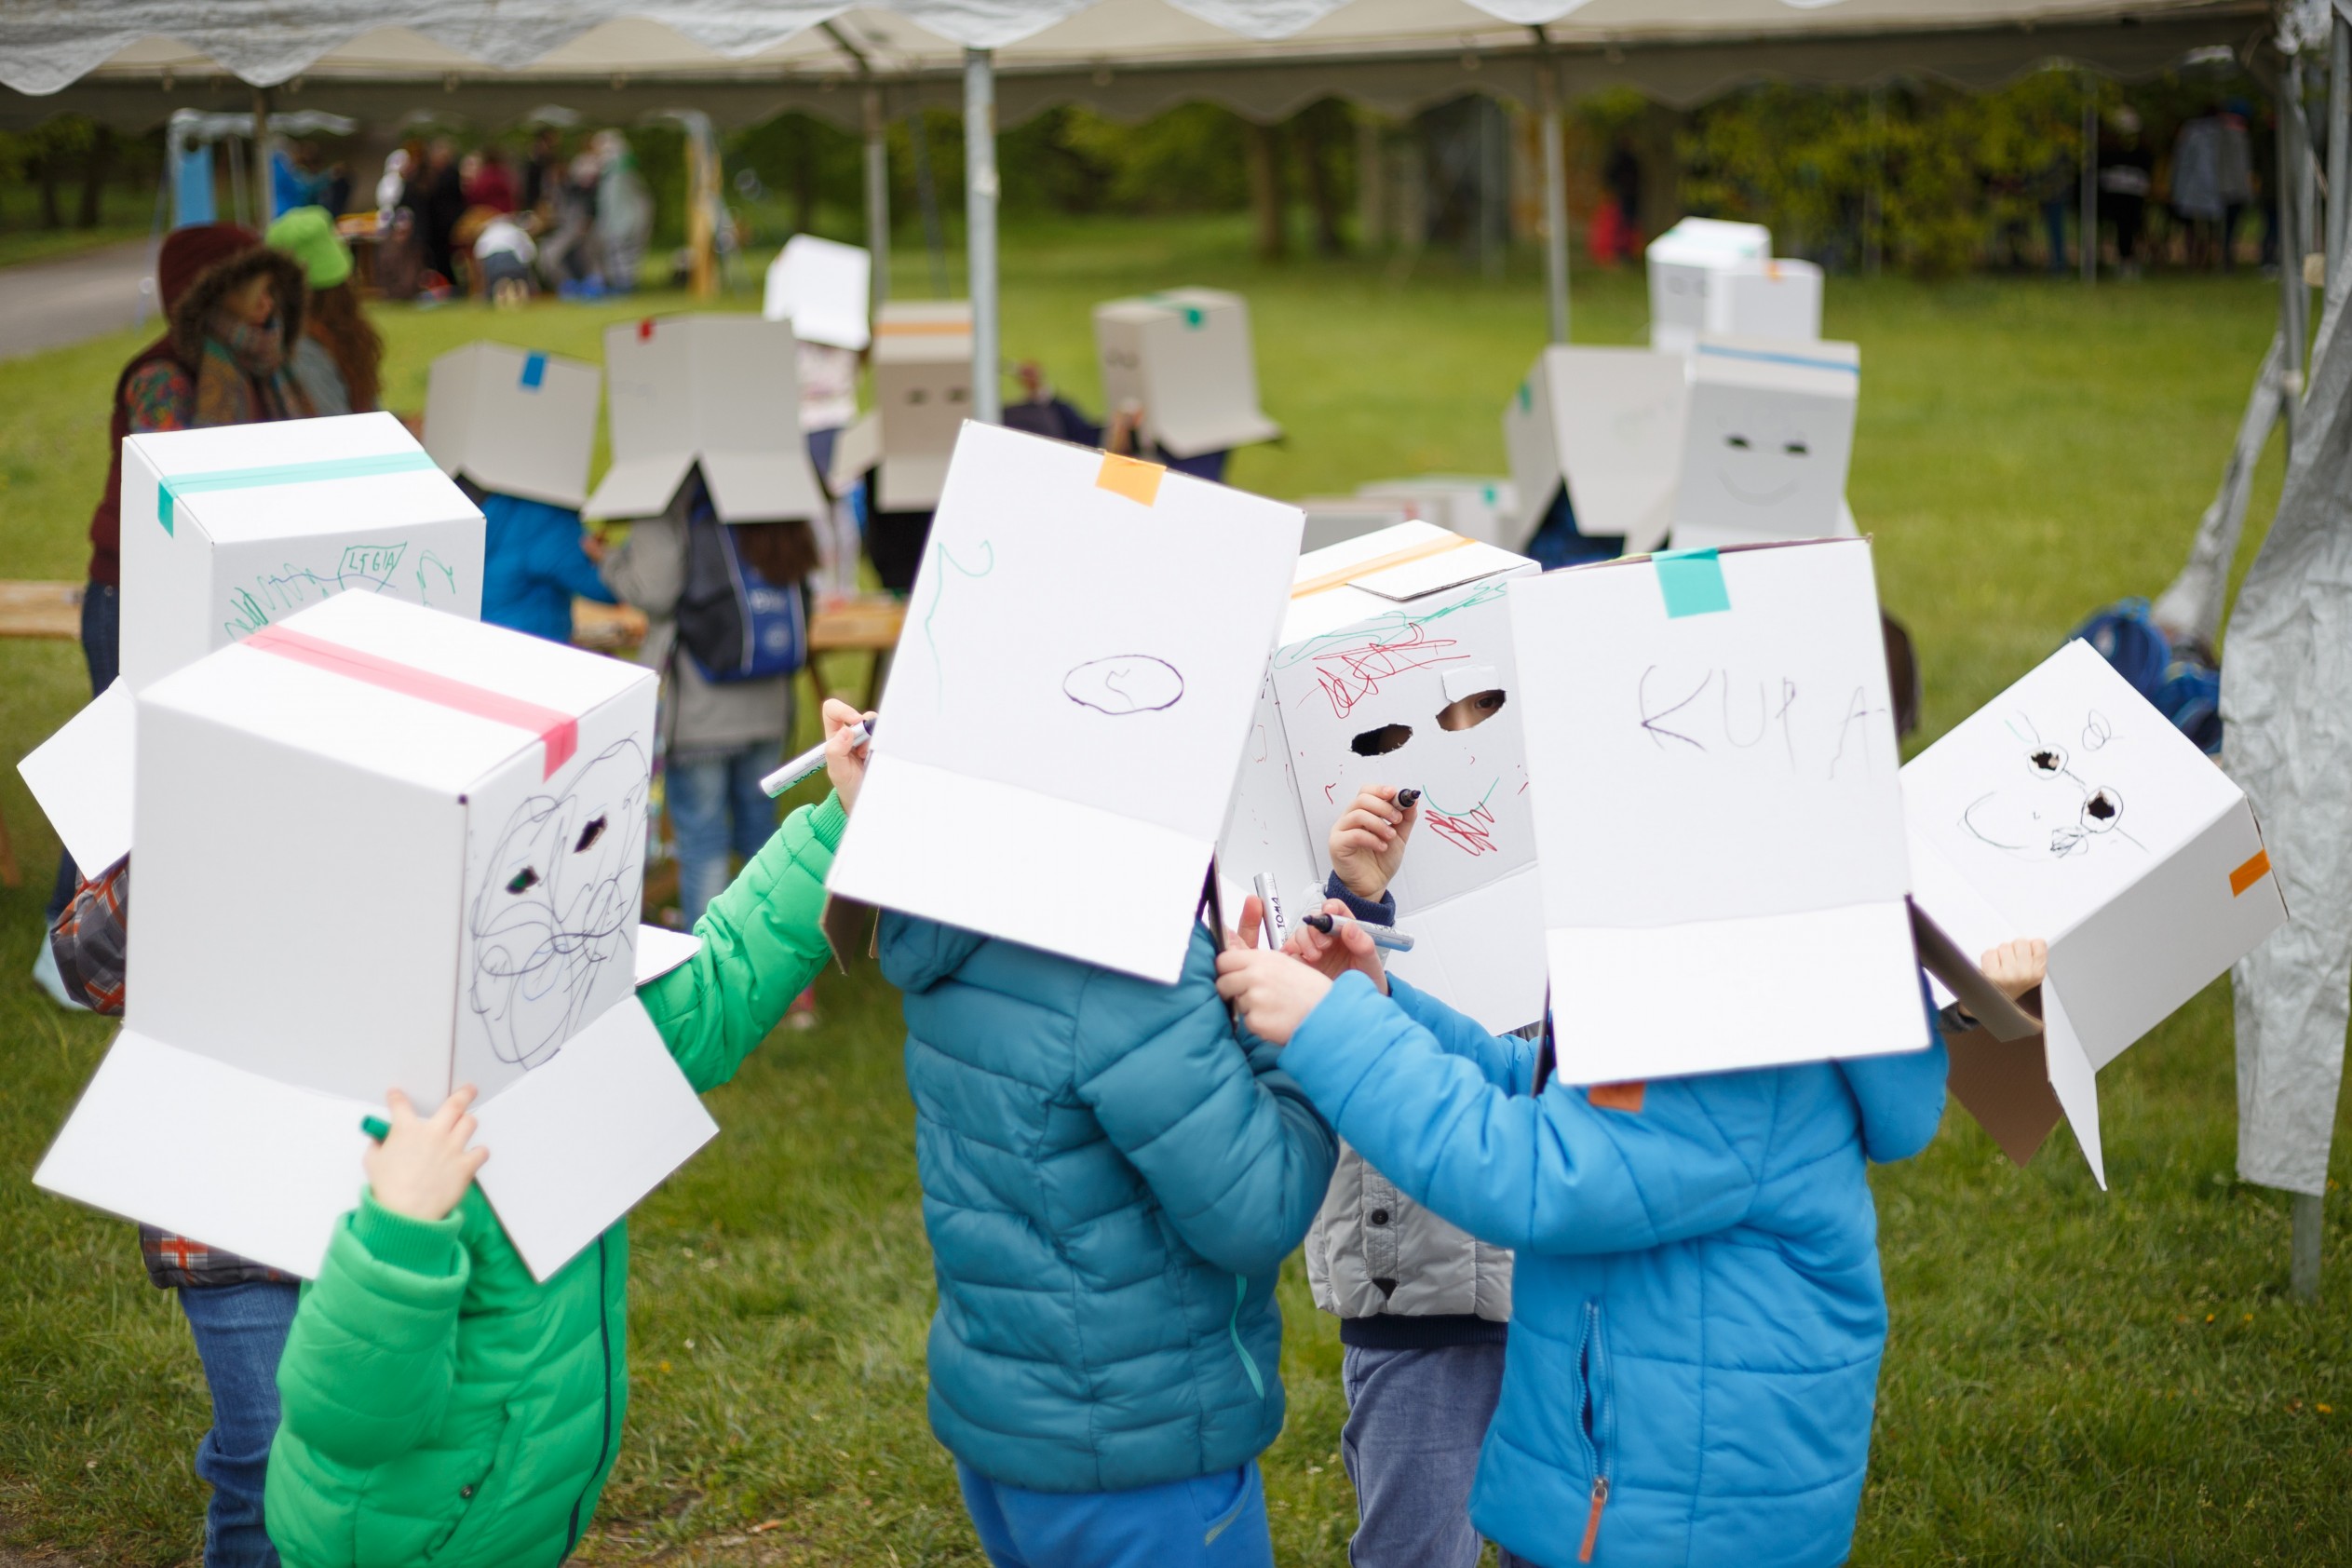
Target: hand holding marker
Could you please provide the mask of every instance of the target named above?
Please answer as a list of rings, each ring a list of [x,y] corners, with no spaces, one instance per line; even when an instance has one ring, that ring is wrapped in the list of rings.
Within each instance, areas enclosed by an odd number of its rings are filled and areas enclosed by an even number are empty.
[[[1340,926],[1355,926],[1364,931],[1377,948],[1393,952],[1411,952],[1414,946],[1414,939],[1390,926],[1362,922],[1343,914],[1316,913],[1304,916],[1304,924],[1328,936]]]
[[[828,745],[821,743],[788,762],[784,766],[761,779],[762,791],[770,798],[776,798],[826,766]],[[852,750],[870,746],[873,725],[861,720],[849,727]]]

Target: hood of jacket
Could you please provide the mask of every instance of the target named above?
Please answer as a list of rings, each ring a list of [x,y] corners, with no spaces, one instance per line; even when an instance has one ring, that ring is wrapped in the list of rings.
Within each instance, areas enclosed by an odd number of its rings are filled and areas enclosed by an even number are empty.
[[[990,939],[974,932],[921,918],[884,919],[880,928],[879,956],[882,971],[890,983],[903,993],[922,994],[953,974]]]
[[[290,347],[300,339],[305,309],[307,284],[302,265],[291,257],[258,245],[224,259],[199,276],[170,306],[167,335],[174,354],[186,366],[200,362],[210,317],[223,301],[254,276],[268,273],[275,279],[281,342]]]

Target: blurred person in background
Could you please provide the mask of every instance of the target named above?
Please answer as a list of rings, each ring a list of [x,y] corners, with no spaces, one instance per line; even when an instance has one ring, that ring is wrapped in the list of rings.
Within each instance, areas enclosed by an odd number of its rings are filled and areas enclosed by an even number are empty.
[[[2138,251],[2147,200],[2153,187],[2154,156],[2142,134],[2142,121],[2137,112],[2126,104],[2115,109],[2108,118],[2113,133],[2102,142],[2097,171],[2098,207],[2101,216],[2113,225],[2118,266],[2124,277],[2137,277],[2140,273]]]
[[[553,196],[554,209],[553,226],[538,244],[539,269],[548,287],[564,298],[597,298],[603,293],[602,259],[597,232],[597,191],[601,169],[596,155],[585,151],[572,160]]]
[[[461,182],[468,208],[487,208],[501,213],[513,212],[518,205],[514,180],[507,166],[504,153],[493,144],[468,155],[466,161],[471,172],[461,171]]]
[[[266,232],[267,244],[301,264],[309,288],[303,331],[293,347],[291,369],[318,416],[373,412],[378,408],[385,344],[366,318],[352,282],[353,258],[325,209],[306,206],[281,216]]]
[[[534,133],[529,154],[523,163],[520,194],[520,210],[537,212],[542,219],[543,232],[553,223],[556,196],[563,178],[565,166],[558,132],[552,127],[543,127]]]
[[[636,289],[646,254],[654,221],[652,197],[625,137],[615,129],[598,131],[593,142],[599,168],[595,217],[604,289],[609,292],[627,293]]]
[[[409,182],[404,202],[416,215],[426,267],[447,285],[456,282],[454,231],[466,208],[454,144],[448,138],[438,138],[427,147],[421,169]]]

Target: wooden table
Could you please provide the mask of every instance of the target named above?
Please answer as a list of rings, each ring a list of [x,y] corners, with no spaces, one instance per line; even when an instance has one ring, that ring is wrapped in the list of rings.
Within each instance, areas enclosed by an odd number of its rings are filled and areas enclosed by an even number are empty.
[[[0,580],[0,637],[79,641],[81,604],[85,586],[78,582]],[[0,885],[13,888],[21,885],[22,874],[4,819],[0,819]]]
[[[840,602],[819,608],[811,619],[809,633],[810,654],[868,652],[874,656],[861,697],[857,705],[865,711],[874,709],[890,657],[903,629],[906,616],[905,602],[885,595]]]

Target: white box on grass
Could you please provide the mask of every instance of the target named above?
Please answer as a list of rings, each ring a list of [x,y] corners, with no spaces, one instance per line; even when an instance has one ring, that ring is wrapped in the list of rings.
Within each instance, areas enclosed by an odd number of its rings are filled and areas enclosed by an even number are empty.
[[[1525,547],[1564,485],[1579,534],[1588,537],[1623,537],[1623,553],[1642,554],[1664,544],[1673,519],[1674,487],[1683,443],[1687,370],[1682,356],[1635,348],[1549,346],[1543,351],[1504,410],[1504,432],[1517,508],[1514,544]]]
[[[1142,439],[1175,457],[1185,458],[1279,439],[1282,428],[1262,412],[1247,303],[1237,294],[1203,288],[1183,288],[1097,304],[1093,315],[1107,419],[1131,401],[1143,409]]]
[[[1708,338],[1691,355],[1686,435],[1673,502],[1673,543],[1679,549],[1831,537],[1851,524],[1841,517],[1852,448],[1859,384],[1859,348],[1847,343],[1779,344],[1766,340]]]
[[[1723,274],[1757,272],[1770,257],[1772,237],[1764,225],[1686,216],[1649,244],[1645,253],[1651,308],[1651,345],[1665,352],[1687,353],[1709,326],[1709,304],[1714,288]]]
[[[1510,593],[1561,1075],[1573,1084],[1623,1081],[1921,1048],[1929,1043],[1906,899],[1910,885],[1891,700],[1868,541],[1838,540],[1605,562],[1513,582]]]
[[[929,917],[1166,983],[1179,975],[1290,584],[1303,521],[1299,509],[1128,459],[989,426],[965,425],[940,500],[880,715],[880,744],[827,884],[835,896]]]
[[[1823,269],[1808,261],[1775,258],[1764,261],[1756,270],[1716,272],[1707,277],[1705,335],[1812,342],[1819,340],[1823,288]]]
[[[649,671],[528,636],[371,597],[343,595],[162,680],[138,696],[138,918],[130,924],[124,1068],[111,1055],[35,1180],[53,1189],[305,1275],[316,1271],[332,1220],[357,1196],[358,1118],[396,1087],[426,1111],[462,1082],[480,1089],[485,1191],[538,1277],[559,1266],[642,1193],[710,1136],[711,1127],[633,997],[656,682]],[[163,1120],[196,1127],[219,1152],[181,1167],[139,1152]],[[539,1129],[539,1115],[562,1118],[562,1137]]]
[[[482,490],[577,510],[586,500],[602,372],[593,364],[497,343],[478,340],[439,357],[430,367],[423,443],[446,475],[469,480]]]
[[[1506,585],[1536,573],[1534,561],[1418,520],[1302,555],[1219,853],[1229,890],[1248,889],[1256,874],[1271,873],[1293,918],[1320,907],[1331,826],[1369,783],[1421,790],[1420,817],[1392,889],[1413,950],[1386,955],[1391,970],[1500,1032],[1540,1020],[1545,988],[1544,936]]]
[[[718,518],[724,522],[817,520],[828,507],[801,434],[796,341],[790,324],[746,315],[693,314],[615,324],[604,334],[613,463],[582,511],[590,520],[657,517],[669,507],[691,469],[699,466]]]
[[[961,428],[972,406],[971,312],[968,302],[893,302],[885,304],[875,322],[872,366],[874,409],[870,415],[877,439],[869,439],[854,425],[839,439],[842,451],[879,448],[878,510],[891,512],[931,510],[937,507]],[[840,477],[844,463],[837,457],[834,471]]]
[[[870,308],[872,257],[865,249],[803,234],[790,237],[765,275],[763,313],[770,320],[789,320],[798,341],[858,351],[864,350],[871,341]]]
[[[2015,938],[2044,938],[2050,947],[2040,1007],[2045,1034],[2008,1051],[1973,1034],[1954,1043],[1953,1090],[2021,1164],[2064,1115],[2103,1187],[2095,1074],[2284,924],[2288,913],[2249,803],[2237,785],[2085,642],[2075,639],[1902,768],[1915,899],[1970,957]]]

